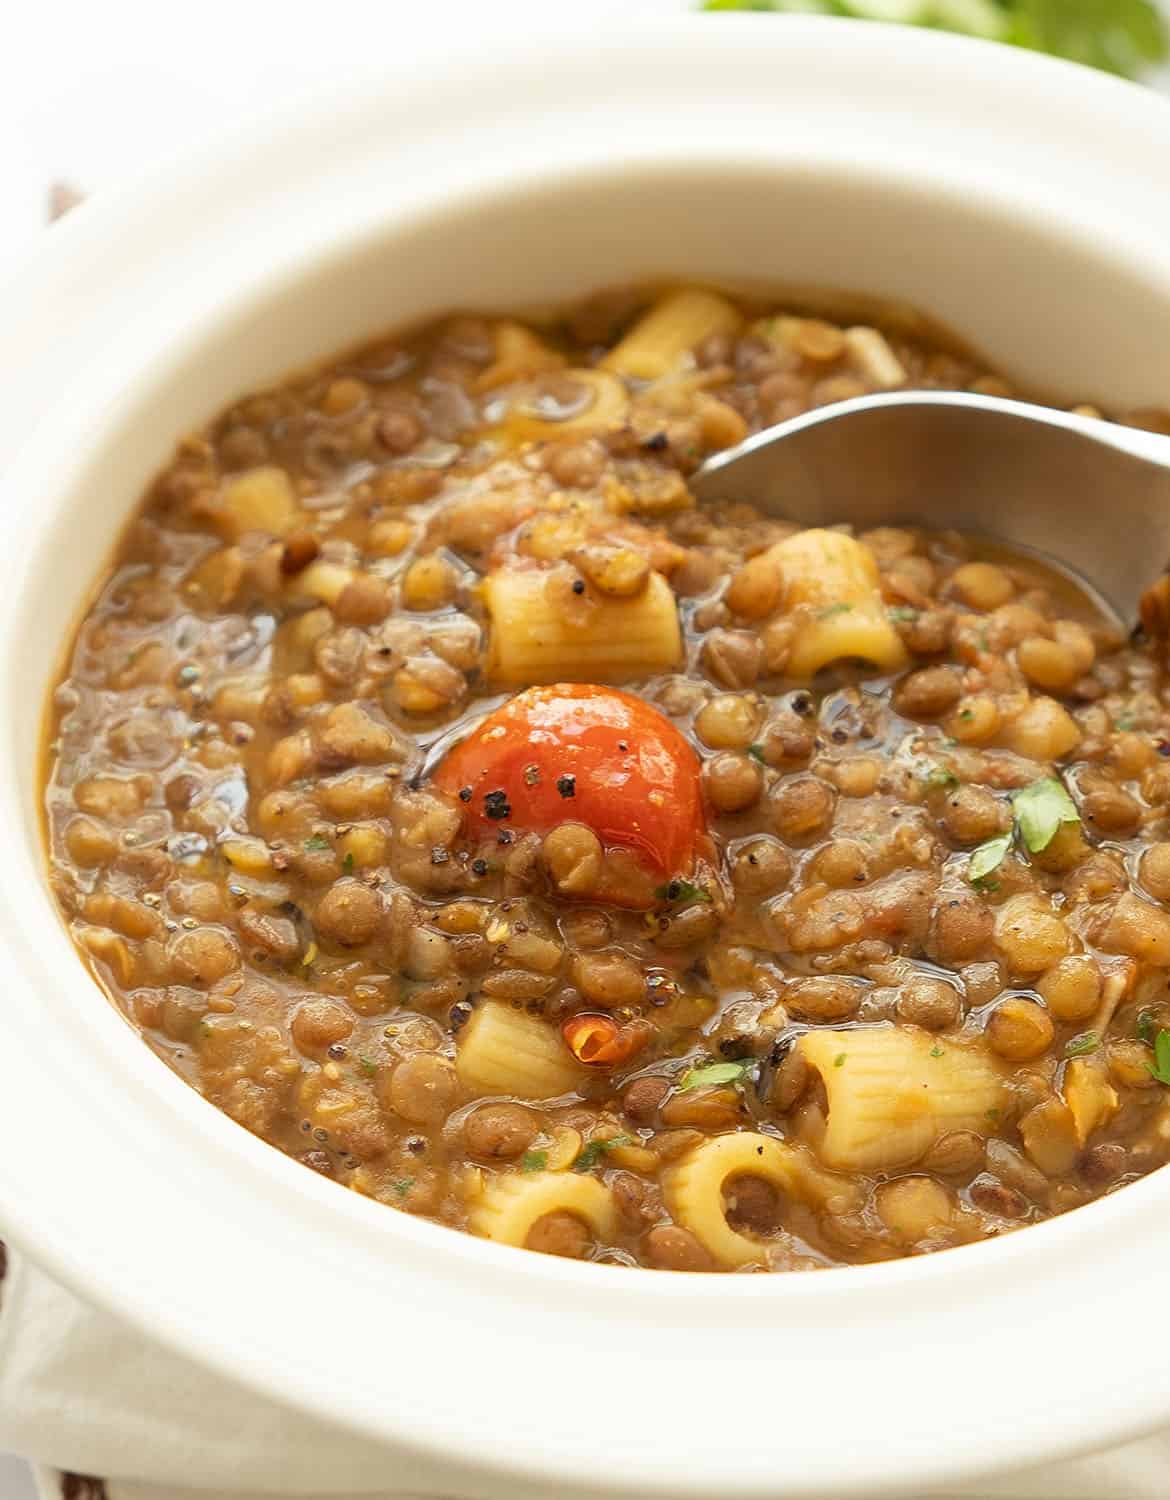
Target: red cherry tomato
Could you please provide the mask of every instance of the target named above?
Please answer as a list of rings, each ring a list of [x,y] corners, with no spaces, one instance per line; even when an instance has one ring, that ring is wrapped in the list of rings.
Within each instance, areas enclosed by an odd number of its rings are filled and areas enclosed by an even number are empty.
[[[504,830],[545,832],[562,822],[577,821],[591,828],[604,845],[631,849],[653,870],[668,877],[689,871],[704,828],[698,757],[679,731],[656,709],[628,693],[595,685],[559,684],[525,690],[486,718],[474,732],[447,755],[435,772],[435,785],[464,801],[469,832],[486,834]]]

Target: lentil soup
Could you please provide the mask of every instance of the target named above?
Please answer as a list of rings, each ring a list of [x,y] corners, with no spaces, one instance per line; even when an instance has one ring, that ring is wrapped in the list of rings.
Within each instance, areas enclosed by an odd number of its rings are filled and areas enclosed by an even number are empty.
[[[244,399],[180,447],[143,502],[77,635],[53,703],[45,796],[52,884],[66,924],[99,983],[161,1059],[235,1120],[313,1170],[385,1204],[512,1245],[609,1262],[681,1270],[791,1270],[884,1259],[994,1236],[1109,1193],[1170,1157],[1170,696],[1162,669],[1169,602],[1154,590],[1139,639],[1127,643],[1059,573],[946,532],[803,530],[742,505],[696,508],[686,478],[707,455],[778,419],[871,390],[929,386],[1011,393],[975,361],[901,332],[834,323],[691,289],[598,297],[553,326],[458,316]]]

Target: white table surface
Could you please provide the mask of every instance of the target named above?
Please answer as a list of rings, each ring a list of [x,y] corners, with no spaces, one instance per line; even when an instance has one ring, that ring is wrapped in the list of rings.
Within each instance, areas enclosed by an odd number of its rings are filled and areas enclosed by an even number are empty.
[[[0,271],[34,249],[44,230],[49,184],[62,181],[88,194],[126,180],[144,167],[163,164],[202,136],[338,79],[377,71],[380,56],[412,51],[423,62],[450,34],[465,37],[474,30],[548,31],[568,17],[592,12],[601,24],[635,12],[654,16],[692,8],[688,0],[333,0],[326,6],[301,0],[204,0],[192,7],[134,0],[39,0],[6,16],[0,59]],[[31,1476],[22,1460],[0,1453],[0,1500],[36,1500]]]

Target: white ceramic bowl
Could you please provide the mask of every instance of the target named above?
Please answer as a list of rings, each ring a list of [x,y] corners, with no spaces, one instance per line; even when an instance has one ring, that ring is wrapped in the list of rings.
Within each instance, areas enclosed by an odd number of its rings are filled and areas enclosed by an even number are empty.
[[[733,16],[689,19],[643,32],[446,61],[439,73],[389,72],[382,87],[342,98],[188,164],[182,172],[83,208],[3,295],[5,522],[10,570],[1,641],[4,990],[0,1016],[0,1214],[6,1232],[66,1283],[180,1351],[256,1388],[390,1444],[398,1483],[457,1495],[870,1496],[907,1490],[1116,1442],[1170,1418],[1170,1309],[1163,1294],[1170,1174],[1163,1171],[1092,1206],[1007,1239],[910,1261],[803,1276],[694,1278],[571,1263],[488,1245],[341,1192],[240,1130],[158,1064],[84,977],[45,891],[36,802],[40,708],[64,638],[140,488],[180,434],[240,392],[364,335],[449,308],[515,308],[650,274],[748,278],[853,288],[913,301],[970,334],[991,358],[1032,383],[1070,396],[1153,403],[1170,394],[1170,108],[1134,88],[1009,50],[874,26]]]

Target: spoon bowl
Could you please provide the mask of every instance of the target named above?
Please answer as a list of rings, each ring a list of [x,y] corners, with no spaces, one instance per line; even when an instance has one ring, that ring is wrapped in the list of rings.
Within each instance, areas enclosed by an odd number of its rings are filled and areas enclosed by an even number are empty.
[[[690,481],[699,502],[742,501],[809,527],[849,523],[860,529],[902,524],[982,535],[1062,564],[1126,627],[1136,623],[1142,596],[1170,565],[1170,437],[1040,405],[963,392],[908,391],[864,396],[827,406],[764,430],[707,461]]]

